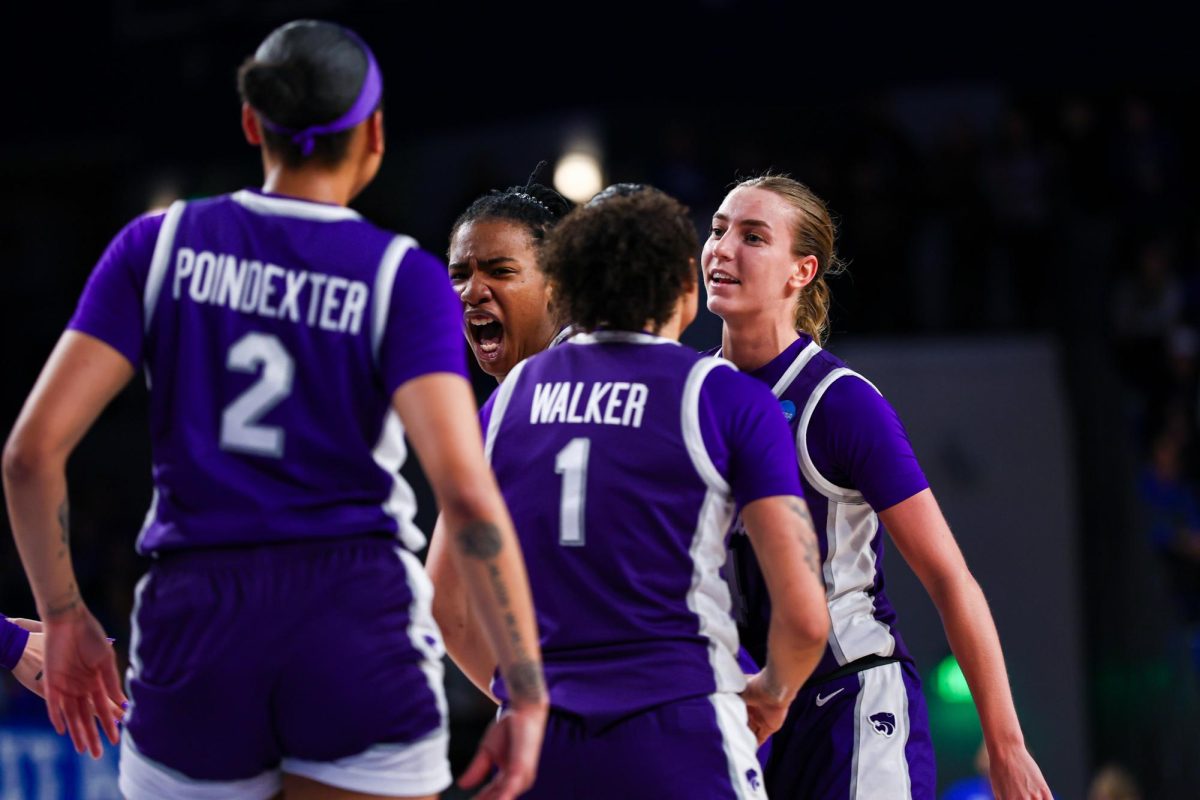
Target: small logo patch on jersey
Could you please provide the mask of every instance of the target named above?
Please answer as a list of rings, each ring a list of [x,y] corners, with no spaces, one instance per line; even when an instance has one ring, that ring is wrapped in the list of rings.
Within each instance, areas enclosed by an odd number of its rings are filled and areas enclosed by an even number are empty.
[[[842,687],[827,695],[823,696],[819,693],[815,699],[815,703],[819,708],[823,706],[834,697],[843,691],[845,687]]]
[[[748,769],[745,774],[747,780],[753,790],[757,791],[761,786],[757,770],[755,769]]]
[[[889,738],[894,734],[896,727],[896,720],[894,714],[887,712],[879,712],[868,717],[876,732]]]
[[[781,400],[780,405],[781,409],[786,420],[790,422],[794,417],[796,413],[796,406],[791,400]]]

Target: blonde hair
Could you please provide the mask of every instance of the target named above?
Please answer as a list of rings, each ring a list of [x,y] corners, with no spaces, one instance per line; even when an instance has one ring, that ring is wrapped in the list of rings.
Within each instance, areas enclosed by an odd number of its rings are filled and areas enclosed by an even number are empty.
[[[819,344],[824,344],[828,334],[831,293],[825,277],[838,274],[844,270],[844,264],[838,257],[835,250],[836,226],[824,201],[805,185],[785,174],[768,174],[739,182],[735,188],[757,188],[773,192],[782,198],[796,211],[792,232],[792,255],[799,258],[814,256],[817,260],[817,268],[812,281],[799,292],[794,315],[795,328],[808,334]]]

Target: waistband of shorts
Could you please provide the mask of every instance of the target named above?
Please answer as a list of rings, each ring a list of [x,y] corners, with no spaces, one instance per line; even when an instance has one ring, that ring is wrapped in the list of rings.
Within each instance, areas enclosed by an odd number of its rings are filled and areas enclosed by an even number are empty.
[[[848,663],[832,671],[819,675],[813,676],[804,684],[804,688],[825,683],[849,676],[872,668],[905,660],[894,656],[881,656],[872,654]]]
[[[402,546],[395,533],[381,531],[380,533],[254,543],[158,551],[153,555],[152,566],[169,567],[233,567],[268,561],[275,562],[306,558],[314,555],[350,548],[365,548],[389,551]]]

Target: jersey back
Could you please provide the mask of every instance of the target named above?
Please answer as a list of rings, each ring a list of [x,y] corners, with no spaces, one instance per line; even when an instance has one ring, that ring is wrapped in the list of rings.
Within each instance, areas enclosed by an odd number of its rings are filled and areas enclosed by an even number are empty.
[[[103,324],[90,323],[88,288],[71,326],[108,340],[145,368],[149,387],[155,499],[138,544],[142,552],[394,532],[413,550],[423,546],[423,537],[412,521],[415,497],[396,472],[405,457],[402,427],[391,409],[391,393],[406,379],[428,371],[464,372],[457,304],[441,266],[412,240],[377,228],[346,208],[244,191],[235,194],[173,205],[163,218],[149,258],[123,265],[139,290],[141,337],[106,335]]]
[[[727,483],[708,455],[701,429],[699,392],[707,374],[726,363],[698,355],[667,340],[639,333],[600,332],[580,335],[519,365],[484,408],[487,450],[520,539],[534,595],[547,680],[554,707],[591,717],[620,716],[680,698],[742,688],[743,680],[734,660],[737,644],[726,584],[720,579],[725,526],[732,521],[733,507]]]

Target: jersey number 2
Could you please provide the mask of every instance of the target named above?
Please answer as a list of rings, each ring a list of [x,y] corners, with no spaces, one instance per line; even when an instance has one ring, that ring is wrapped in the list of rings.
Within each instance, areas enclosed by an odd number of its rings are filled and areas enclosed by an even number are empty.
[[[560,544],[566,546],[583,546],[585,542],[585,509],[587,470],[590,442],[588,438],[573,438],[556,456],[555,465],[555,472],[563,476],[560,500]]]
[[[247,373],[261,372],[259,379],[226,407],[222,415],[220,441],[222,449],[278,458],[283,456],[285,433],[280,427],[257,424],[259,420],[291,392],[294,378],[294,361],[279,339],[272,335],[254,332],[243,336],[229,348],[225,367],[233,371]]]

